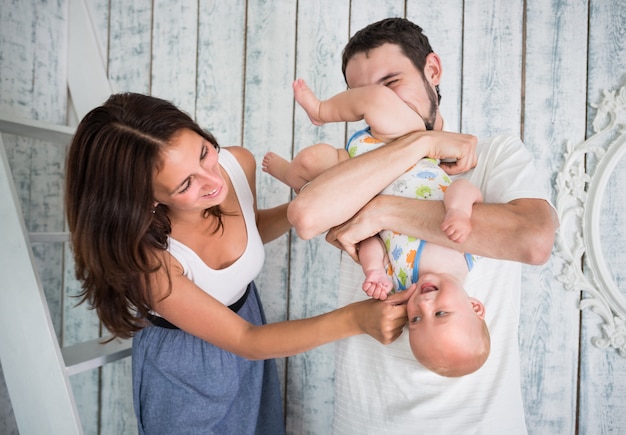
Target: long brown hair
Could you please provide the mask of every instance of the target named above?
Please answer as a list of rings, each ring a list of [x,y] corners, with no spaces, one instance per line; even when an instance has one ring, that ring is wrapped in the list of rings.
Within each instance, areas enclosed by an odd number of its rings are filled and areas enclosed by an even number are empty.
[[[180,130],[187,129],[194,131],[220,150],[216,139],[197,125],[189,116],[167,101],[150,96],[132,93],[113,94],[105,104],[94,109],[85,116],[78,126],[70,147],[67,161],[65,203],[77,276],[81,283],[80,303],[88,301],[106,328],[115,336],[127,338],[143,327],[143,319],[151,308],[149,275],[161,267],[158,252],[166,249],[171,228],[166,206],[160,205],[155,208],[152,182],[154,170],[160,162],[162,151]],[[205,216],[213,215],[218,217],[218,228],[221,228],[221,211],[218,206],[205,210]]]

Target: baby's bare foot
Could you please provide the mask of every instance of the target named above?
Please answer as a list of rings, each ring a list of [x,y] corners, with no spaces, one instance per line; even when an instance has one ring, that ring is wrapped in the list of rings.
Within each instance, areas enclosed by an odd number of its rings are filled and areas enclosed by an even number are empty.
[[[267,152],[262,161],[262,170],[268,173],[279,180],[286,184],[285,173],[287,169],[290,162],[276,154],[272,152]]]
[[[306,84],[303,79],[296,79],[293,83],[294,97],[298,103],[305,111],[314,125],[319,126],[323,125],[324,123],[319,117],[320,101]]]
[[[308,181],[303,179],[295,173],[298,170],[291,167],[293,163],[272,152],[267,152],[262,161],[262,170],[268,173],[280,181],[294,189],[298,193],[303,186]]]
[[[461,243],[465,241],[472,229],[469,216],[461,210],[455,209],[448,209],[446,213],[444,220],[441,226],[441,230],[446,233],[449,239],[457,243]]]

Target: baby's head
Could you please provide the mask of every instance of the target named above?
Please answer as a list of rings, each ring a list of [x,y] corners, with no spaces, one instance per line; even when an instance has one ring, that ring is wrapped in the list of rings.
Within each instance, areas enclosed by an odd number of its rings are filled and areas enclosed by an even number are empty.
[[[490,351],[490,339],[488,329],[484,319],[485,311],[484,305],[476,299],[467,295],[460,281],[450,275],[444,274],[424,274],[418,281],[416,290],[407,303],[407,312],[409,320],[409,339],[412,352],[418,361],[427,368],[443,376],[452,377],[464,376],[477,370],[485,363]]]

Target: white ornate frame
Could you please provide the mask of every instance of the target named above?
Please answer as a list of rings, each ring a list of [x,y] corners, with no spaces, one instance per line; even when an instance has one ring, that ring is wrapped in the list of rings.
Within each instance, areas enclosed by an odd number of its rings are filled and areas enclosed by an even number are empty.
[[[560,279],[568,290],[581,291],[585,293],[579,304],[580,310],[588,308],[602,318],[601,336],[592,337],[591,342],[599,348],[613,348],[626,358],[626,297],[619,289],[606,264],[600,244],[600,213],[602,202],[609,178],[615,167],[626,153],[626,86],[616,91],[605,91],[603,100],[598,105],[592,105],[597,111],[593,124],[594,135],[574,147],[568,142],[564,165],[556,180],[557,199],[556,204],[562,228],[556,235],[556,252],[565,262]],[[594,169],[589,169],[589,161],[594,161]],[[568,232],[567,228],[575,228],[574,233]]]

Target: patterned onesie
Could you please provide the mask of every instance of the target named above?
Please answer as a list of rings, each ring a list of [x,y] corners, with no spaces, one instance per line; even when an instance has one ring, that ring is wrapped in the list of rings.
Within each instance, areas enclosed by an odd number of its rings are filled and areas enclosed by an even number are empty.
[[[424,158],[406,171],[380,192],[381,194],[428,200],[443,200],[445,191],[451,183],[451,179],[439,165],[439,160],[430,158]],[[404,290],[418,280],[418,264],[426,241],[387,230],[382,230],[379,235],[383,241],[389,257],[391,267],[387,271],[393,282],[394,290]],[[369,127],[355,133],[348,142],[346,148],[351,158],[375,149],[385,144],[372,136]],[[469,269],[471,269],[475,258],[469,254],[465,254]]]

